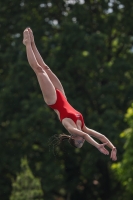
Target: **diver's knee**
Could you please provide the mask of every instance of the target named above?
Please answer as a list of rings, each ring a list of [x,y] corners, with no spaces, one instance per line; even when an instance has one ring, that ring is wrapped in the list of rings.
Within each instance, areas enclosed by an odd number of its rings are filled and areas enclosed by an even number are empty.
[[[36,67],[34,69],[37,75],[38,74],[45,73],[44,69],[39,65],[36,65]]]

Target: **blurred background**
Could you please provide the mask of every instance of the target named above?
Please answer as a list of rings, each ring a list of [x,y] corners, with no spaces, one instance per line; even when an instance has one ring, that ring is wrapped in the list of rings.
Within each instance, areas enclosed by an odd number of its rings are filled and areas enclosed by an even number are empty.
[[[0,2],[0,200],[96,200],[133,200],[133,30],[133,1],[129,0],[49,0],[12,0],[5,0]],[[102,154],[95,148],[86,142],[81,149],[75,149],[65,142],[60,146],[55,147],[54,143],[49,143],[49,140],[54,134],[67,133],[59,121],[57,117],[45,104],[35,74],[28,64],[24,45],[22,44],[23,36],[23,30],[27,27],[31,27],[35,36],[36,44],[44,60],[61,80],[70,103],[84,115],[86,125],[90,128],[102,133],[110,139],[117,148],[118,154],[118,159],[115,163],[109,157]]]

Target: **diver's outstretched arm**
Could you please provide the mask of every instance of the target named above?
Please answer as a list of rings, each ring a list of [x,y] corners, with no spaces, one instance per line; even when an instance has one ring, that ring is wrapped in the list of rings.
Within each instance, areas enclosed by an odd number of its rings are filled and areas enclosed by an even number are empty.
[[[96,138],[100,140],[102,143],[108,143],[106,144],[111,150],[112,148],[111,155],[112,160],[117,160],[117,155],[116,157],[117,152],[116,148],[106,136],[92,129],[90,129],[84,125],[83,130],[83,131],[91,136]]]
[[[94,146],[102,153],[106,155],[110,155],[109,154],[108,150],[103,146],[107,145],[107,143],[100,144],[96,142],[93,138],[84,132],[78,129],[73,127],[70,127],[67,129],[69,133],[78,135],[79,136],[86,140],[87,142]]]

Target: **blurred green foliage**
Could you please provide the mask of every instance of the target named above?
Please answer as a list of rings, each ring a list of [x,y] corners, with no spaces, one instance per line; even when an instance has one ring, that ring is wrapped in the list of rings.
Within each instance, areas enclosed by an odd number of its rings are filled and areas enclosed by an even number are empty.
[[[120,135],[121,137],[126,139],[126,141],[124,145],[124,150],[123,157],[122,161],[112,165],[112,168],[115,173],[122,184],[124,189],[125,187],[126,189],[124,195],[126,199],[132,199],[133,195],[133,191],[132,187],[133,181],[133,147],[132,149],[133,145],[133,104],[129,107],[126,114],[125,115],[125,121],[127,121],[129,127],[123,131]]]
[[[131,169],[132,158],[130,155],[132,136],[128,139],[125,137],[119,137],[120,133],[127,128],[131,134],[132,125],[124,121],[124,116],[126,111],[131,105],[133,97],[132,87],[133,89],[133,51],[132,47],[133,43],[133,25],[132,21],[133,15],[133,2],[129,0],[112,1],[112,3],[104,0],[90,0],[80,1],[76,0],[52,1],[40,1],[6,0],[0,2],[0,78],[0,164],[0,199],[5,200],[10,199],[11,194],[15,195],[14,181],[16,178],[16,187],[21,188],[18,181],[18,176],[22,173],[21,160],[26,156],[30,169],[33,175],[31,180],[37,177],[40,182],[43,193],[43,199],[50,200],[88,200],[126,200],[124,195],[128,194],[128,198],[132,198],[132,191],[128,184],[128,180],[132,182],[132,172],[130,176],[127,169]],[[86,143],[81,150],[76,150],[64,142],[61,147],[48,146],[49,138],[55,134],[61,133],[65,131],[59,122],[56,116],[45,104],[35,75],[28,64],[24,47],[22,43],[23,35],[23,31],[27,26],[31,27],[34,33],[37,46],[45,61],[60,79],[63,85],[70,103],[83,114],[87,126],[104,134],[110,139],[117,148],[118,152],[118,163],[123,163],[122,171],[123,178],[121,179],[115,175],[111,168],[112,162],[109,158],[101,154],[93,147]],[[126,140],[128,141],[125,148],[122,148]],[[26,198],[24,192],[22,192],[23,197]],[[127,187],[122,187],[124,182]],[[35,185],[35,190],[39,187]],[[28,187],[27,192],[31,189]],[[40,192],[40,200],[42,195]]]
[[[21,172],[17,175],[17,179],[14,181],[13,182],[13,187],[12,194],[10,200],[25,200],[36,199],[43,200],[43,193],[41,189],[41,187],[40,180],[34,177],[28,165],[27,160],[26,158],[23,158],[21,162]]]

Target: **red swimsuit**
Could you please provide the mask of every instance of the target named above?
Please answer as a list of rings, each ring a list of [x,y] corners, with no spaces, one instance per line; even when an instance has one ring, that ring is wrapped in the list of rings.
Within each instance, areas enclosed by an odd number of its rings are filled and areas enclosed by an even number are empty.
[[[60,115],[60,121],[61,121],[65,118],[69,118],[73,120],[75,123],[76,125],[77,120],[80,120],[82,123],[82,129],[84,125],[84,120],[82,114],[76,110],[70,105],[65,97],[62,93],[62,92],[56,89],[57,96],[57,100],[55,104],[51,105],[47,105],[53,109],[55,109],[59,111]]]

